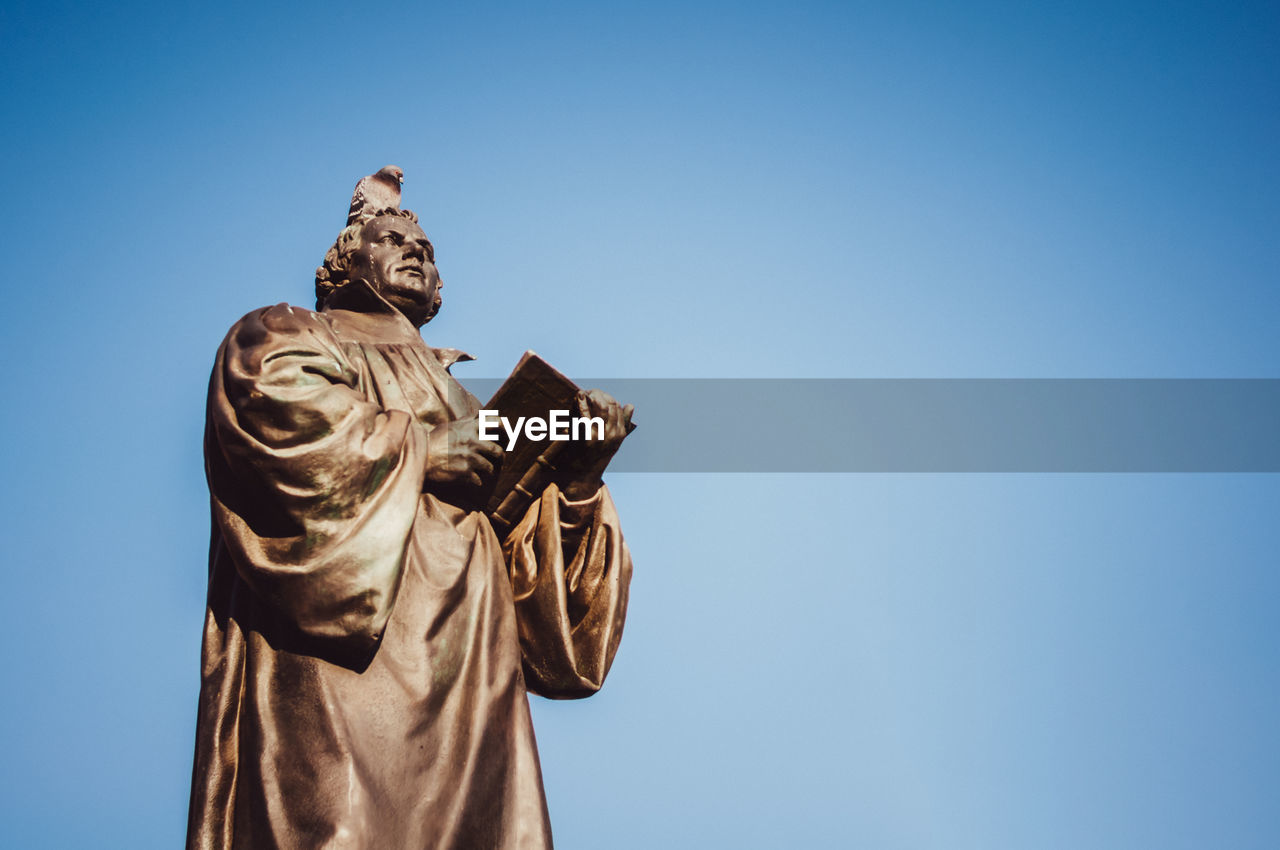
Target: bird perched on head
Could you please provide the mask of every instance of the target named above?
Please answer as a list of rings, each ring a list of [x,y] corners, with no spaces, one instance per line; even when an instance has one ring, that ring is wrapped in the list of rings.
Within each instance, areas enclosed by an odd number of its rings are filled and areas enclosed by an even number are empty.
[[[398,166],[388,165],[374,174],[362,178],[357,184],[353,193],[347,224],[351,225],[363,217],[379,210],[390,208],[399,209],[403,179],[403,172]]]

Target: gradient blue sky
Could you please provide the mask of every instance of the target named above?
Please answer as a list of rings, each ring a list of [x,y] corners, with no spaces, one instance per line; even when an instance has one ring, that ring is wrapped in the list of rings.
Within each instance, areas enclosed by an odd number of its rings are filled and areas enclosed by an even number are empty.
[[[205,383],[216,345],[235,318],[268,302],[310,303],[312,273],[341,224],[354,180],[389,162],[406,169],[405,199],[436,244],[447,303],[426,338],[478,354],[459,377],[499,377],[531,346],[569,374],[628,377],[1280,377],[1280,13],[1273,4],[1160,3],[1030,4],[294,4],[6,4],[0,9],[6,250],[0,503],[7,565],[0,644],[7,686],[0,693],[0,842],[9,847],[169,849],[185,829],[203,604],[208,515],[200,452]],[[1279,479],[1263,475],[626,475],[610,479],[637,563],[628,632],[606,690],[585,703],[534,703],[553,826],[559,847],[1272,848],[1280,841]]]

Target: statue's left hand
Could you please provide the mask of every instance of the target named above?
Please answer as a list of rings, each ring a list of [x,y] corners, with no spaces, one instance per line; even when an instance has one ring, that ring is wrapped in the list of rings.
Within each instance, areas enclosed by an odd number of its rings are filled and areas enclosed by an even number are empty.
[[[576,467],[565,470],[566,482],[562,487],[565,496],[571,500],[578,501],[593,496],[602,483],[601,477],[607,465],[631,429],[630,421],[634,410],[634,405],[620,405],[616,399],[604,391],[594,389],[579,392],[576,399],[578,415],[588,419],[598,417],[604,420],[604,439],[586,441],[581,456],[582,460]]]

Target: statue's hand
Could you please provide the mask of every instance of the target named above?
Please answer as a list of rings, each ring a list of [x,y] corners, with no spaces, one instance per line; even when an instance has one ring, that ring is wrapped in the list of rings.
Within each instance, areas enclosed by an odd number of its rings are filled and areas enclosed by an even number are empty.
[[[579,392],[577,396],[578,415],[587,418],[598,417],[604,419],[604,436],[602,440],[591,440],[583,443],[580,460],[576,466],[563,470],[564,482],[562,490],[567,498],[576,501],[592,497],[602,484],[601,477],[607,465],[629,432],[634,405],[622,406],[609,394],[597,389]]]
[[[435,427],[430,433],[428,439],[428,456],[422,489],[442,495],[456,495],[460,493],[473,493],[482,490],[490,484],[501,461],[503,450],[498,443],[479,439],[478,419],[474,417]]]

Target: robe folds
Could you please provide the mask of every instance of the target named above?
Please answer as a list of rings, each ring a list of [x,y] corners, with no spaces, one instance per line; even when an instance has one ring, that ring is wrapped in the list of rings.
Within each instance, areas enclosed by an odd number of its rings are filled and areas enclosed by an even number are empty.
[[[482,512],[423,491],[430,430],[475,415],[481,405],[446,372],[459,352],[428,347],[411,324],[369,289],[353,289],[318,313],[282,304],[252,312],[232,328],[218,353],[209,392],[205,450],[213,519],[188,848],[302,849],[549,848],[550,831],[526,691],[563,699],[591,695],[604,680],[621,637],[632,565],[607,488],[577,503],[551,485],[502,541]]]

